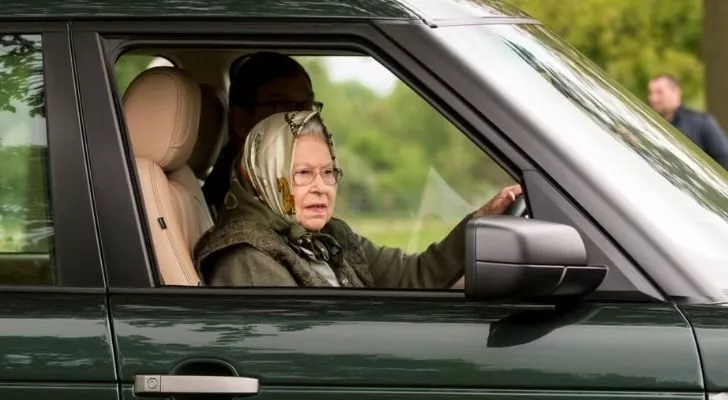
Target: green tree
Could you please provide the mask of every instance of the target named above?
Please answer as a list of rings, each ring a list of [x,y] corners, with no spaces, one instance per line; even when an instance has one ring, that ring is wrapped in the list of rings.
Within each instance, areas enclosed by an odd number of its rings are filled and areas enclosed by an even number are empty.
[[[527,12],[591,59],[617,81],[631,91],[645,100],[649,78],[657,73],[666,72],[673,74],[681,81],[686,104],[700,109],[704,109],[704,66],[700,56],[701,48],[703,3],[699,0],[561,0],[557,1],[537,0],[506,0],[511,4]]]

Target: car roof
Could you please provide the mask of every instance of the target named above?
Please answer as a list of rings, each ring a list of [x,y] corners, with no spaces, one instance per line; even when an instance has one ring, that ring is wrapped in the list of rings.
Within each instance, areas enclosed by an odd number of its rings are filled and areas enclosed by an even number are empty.
[[[505,5],[499,0],[155,0],[5,0],[0,10],[0,20],[37,19],[57,19],[122,18],[126,19],[157,18],[220,18],[259,19],[263,18],[290,19],[319,18],[381,20],[431,20],[503,17],[528,17],[517,9]]]

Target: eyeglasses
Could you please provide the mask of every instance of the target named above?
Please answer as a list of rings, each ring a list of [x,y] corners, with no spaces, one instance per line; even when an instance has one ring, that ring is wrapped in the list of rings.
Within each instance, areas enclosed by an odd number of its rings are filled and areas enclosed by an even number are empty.
[[[307,185],[312,183],[318,175],[320,175],[324,184],[331,186],[339,183],[343,175],[343,171],[338,168],[328,168],[320,171],[311,169],[301,169],[293,172],[293,182],[295,185],[302,186]]]
[[[267,102],[258,102],[254,104],[254,106],[263,107],[272,107],[275,113],[285,112],[300,111],[312,111],[321,112],[324,106],[323,102],[315,101],[305,101],[301,102],[289,101],[271,101]]]

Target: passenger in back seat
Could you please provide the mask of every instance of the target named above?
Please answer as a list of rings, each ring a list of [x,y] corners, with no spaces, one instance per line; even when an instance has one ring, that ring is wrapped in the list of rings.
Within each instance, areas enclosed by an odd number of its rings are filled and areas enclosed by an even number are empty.
[[[208,205],[219,211],[226,195],[230,188],[230,180],[232,164],[241,152],[247,135],[251,128],[266,117],[279,112],[320,110],[322,104],[314,102],[314,93],[309,75],[299,63],[289,56],[272,52],[257,52],[237,60],[230,71],[231,83],[229,93],[229,110],[228,115],[229,137],[202,189]]]

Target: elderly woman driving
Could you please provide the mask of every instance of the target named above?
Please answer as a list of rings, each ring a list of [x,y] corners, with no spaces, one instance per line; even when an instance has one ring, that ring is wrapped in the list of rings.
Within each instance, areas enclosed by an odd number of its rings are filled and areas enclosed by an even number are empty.
[[[333,217],[337,186],[343,175],[336,161],[332,138],[317,112],[306,111],[275,114],[263,120],[253,128],[246,142],[239,167],[231,176],[231,186],[218,222],[199,242],[195,251],[195,265],[206,283],[215,286],[271,286],[413,288],[448,288],[462,276],[464,261],[464,232],[467,221],[475,215],[501,214],[522,190],[518,185],[506,187],[480,209],[464,218],[444,239],[418,254],[407,254],[399,249],[380,246],[357,234],[343,221]]]

